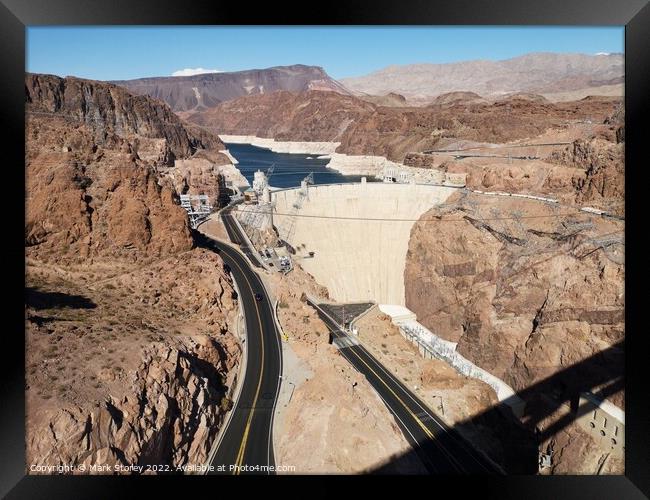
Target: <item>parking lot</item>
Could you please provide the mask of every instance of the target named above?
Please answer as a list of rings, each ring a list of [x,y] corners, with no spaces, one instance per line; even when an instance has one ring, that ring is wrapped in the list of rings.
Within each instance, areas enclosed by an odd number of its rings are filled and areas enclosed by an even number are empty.
[[[262,259],[266,262],[268,266],[280,272],[286,273],[290,271],[293,265],[289,256],[284,248],[263,248],[260,252]]]

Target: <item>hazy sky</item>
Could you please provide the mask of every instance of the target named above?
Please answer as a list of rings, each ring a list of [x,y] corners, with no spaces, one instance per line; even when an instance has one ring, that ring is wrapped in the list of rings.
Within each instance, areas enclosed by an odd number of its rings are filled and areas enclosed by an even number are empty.
[[[477,59],[500,60],[531,52],[576,52],[590,54],[624,51],[624,27],[328,27],[308,28],[272,27],[31,27],[27,29],[27,71],[65,76],[70,75],[101,80],[127,79],[151,76],[168,76],[185,69],[231,71],[301,63],[321,66],[334,78],[358,76],[395,64],[440,63]]]

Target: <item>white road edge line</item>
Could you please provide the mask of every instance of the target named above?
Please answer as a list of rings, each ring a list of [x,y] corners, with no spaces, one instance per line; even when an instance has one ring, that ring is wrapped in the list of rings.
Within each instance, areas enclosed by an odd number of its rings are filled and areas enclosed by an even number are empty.
[[[232,409],[227,414],[210,451],[207,458],[207,466],[201,475],[206,475],[208,466],[211,464],[217,452],[223,438],[226,433],[233,415],[238,405],[241,392],[244,382],[247,364],[248,346],[248,337],[245,314],[243,304],[240,298],[241,296],[239,287],[233,275],[231,273],[234,287],[238,297],[238,301],[240,305],[240,311],[243,321],[243,325],[244,339],[241,343],[243,344],[242,357],[234,396]]]
[[[398,421],[402,424],[402,426],[411,437],[417,448],[421,448],[420,442],[415,438],[409,429],[390,404],[382,397],[380,393],[373,388],[376,395],[381,399],[384,404]],[[345,358],[352,368],[356,369],[350,358],[344,353],[340,351],[344,358]],[[418,458],[424,467],[426,468],[426,466],[418,454]],[[431,463],[432,466],[437,472],[437,468]]]
[[[449,434],[436,418],[431,415],[427,408],[425,408],[406,391],[403,390],[399,391],[403,393],[407,396],[431,418],[441,430],[447,434]],[[307,297],[308,301],[315,307],[331,320],[334,325],[347,337],[349,335],[341,329],[336,321],[331,316],[309,297]],[[467,454],[469,454],[475,462],[488,472],[490,472],[467,448],[464,443],[460,443],[454,436],[450,436],[454,441],[462,446]],[[404,384],[397,380],[388,372],[387,372],[379,362],[375,360],[374,365],[381,369],[400,389]],[[374,358],[371,353],[369,353],[361,343],[359,343],[360,351],[361,349],[371,362]],[[450,451],[445,449],[447,453],[462,471],[463,468]],[[437,444],[441,447],[444,447],[439,443]],[[342,352],[342,348],[338,350]],[[490,463],[494,463],[491,459]],[[485,454],[481,452],[483,456]]]
[[[271,415],[267,453],[267,465],[270,465],[270,457],[273,446],[272,440],[275,411],[277,404],[277,400],[281,386],[281,379],[279,379],[277,385],[275,397]],[[250,264],[251,271],[263,289],[267,298],[268,303],[270,295],[263,281],[255,270],[255,266],[245,253],[231,244],[226,243],[231,248],[242,256],[244,260]],[[277,330],[277,325],[278,321],[275,313],[269,302],[268,306],[275,323],[274,328],[276,340],[278,344],[278,352],[280,363],[280,373],[282,374],[283,368],[281,344],[279,338],[279,334]],[[246,239],[251,252],[256,252],[245,232],[231,211],[228,214],[234,222],[242,236]],[[223,213],[218,213],[225,227],[226,223],[223,219]],[[268,270],[263,262],[264,268]],[[226,228],[226,233],[230,236]],[[261,262],[262,259],[257,260]]]
[[[458,438],[452,434],[450,434],[451,439],[461,446],[465,451],[483,469],[490,472],[485,465],[480,462],[474,455],[473,451],[480,454],[494,466],[505,474],[505,471],[480,449],[473,448],[471,451],[462,438]],[[429,407],[424,407],[408,392],[404,393],[432,419],[441,430],[447,432],[443,425],[440,422],[437,416],[431,415]],[[377,366],[390,378],[395,382],[402,385],[405,385],[398,380],[380,364],[376,363]],[[372,360],[372,355],[361,342],[360,345],[362,351],[364,351]]]

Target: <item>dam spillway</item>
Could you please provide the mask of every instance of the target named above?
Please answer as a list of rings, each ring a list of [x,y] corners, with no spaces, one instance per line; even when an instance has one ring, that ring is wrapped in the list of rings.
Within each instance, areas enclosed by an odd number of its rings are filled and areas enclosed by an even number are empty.
[[[369,183],[354,183],[310,186],[298,209],[293,206],[300,198],[300,189],[290,189],[273,192],[272,199],[275,203],[273,221],[281,238],[296,249],[296,261],[321,284],[327,287],[331,298],[341,302],[374,301],[383,304],[405,304],[404,269],[411,229],[416,220],[429,209],[444,202],[457,189],[449,187],[415,184]],[[315,252],[312,258],[308,252]]]

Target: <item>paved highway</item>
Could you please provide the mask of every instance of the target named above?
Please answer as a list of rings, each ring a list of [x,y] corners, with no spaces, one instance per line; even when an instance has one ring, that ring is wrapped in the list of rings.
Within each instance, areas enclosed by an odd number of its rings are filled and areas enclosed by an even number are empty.
[[[275,325],[272,306],[260,279],[243,256],[231,247],[201,235],[204,244],[218,252],[229,267],[239,287],[247,326],[247,365],[240,396],[211,464],[216,468],[215,473],[229,474],[246,473],[272,473],[267,468],[275,465],[272,440],[273,415],[279,389],[282,361],[280,340]],[[427,406],[390,373],[352,337],[345,333],[334,320],[321,310],[317,310],[329,329],[343,356],[367,378],[394,416],[400,428],[428,471],[433,474],[498,474],[498,470],[452,429],[437,418]],[[240,245],[253,262],[258,262],[255,253],[248,247],[227,209],[222,212],[222,219],[231,240]],[[255,292],[263,295],[263,301],[255,301]]]
[[[357,370],[364,374],[394,416],[400,428],[430,474],[500,474],[500,472],[457,433],[438,418],[426,405],[387,370],[353,337],[342,331],[339,325],[317,307],[318,314],[330,330],[334,343],[338,345],[341,353]]]
[[[272,306],[259,277],[252,269],[246,259],[235,249],[199,233],[198,238],[202,245],[219,253],[225,264],[229,266],[233,277],[237,282],[240,294],[239,301],[243,305],[247,335],[247,363],[240,394],[237,402],[215,454],[210,463],[215,469],[214,474],[270,474],[275,473],[269,467],[275,467],[272,432],[274,411],[280,385],[280,376],[282,372],[282,360],[280,339],[275,324]],[[231,238],[242,238],[224,216],[224,222]],[[256,292],[262,295],[262,301],[255,300]]]
[[[231,205],[221,210],[221,217],[229,237],[232,242],[240,246],[241,250],[257,268],[262,268],[262,266],[257,253],[255,250],[250,248],[245,238],[241,234],[237,226],[234,221],[234,216],[230,213],[236,205]]]

